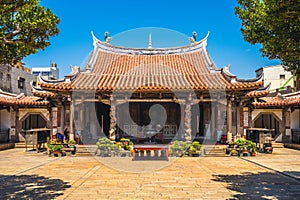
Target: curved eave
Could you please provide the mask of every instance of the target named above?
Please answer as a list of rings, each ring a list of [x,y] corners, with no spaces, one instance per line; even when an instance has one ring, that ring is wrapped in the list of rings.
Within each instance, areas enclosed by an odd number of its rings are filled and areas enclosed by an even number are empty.
[[[246,94],[246,97],[263,97],[269,94],[270,93],[269,88],[270,90],[271,83],[270,83],[265,87],[261,87],[256,90],[250,92]]]
[[[38,88],[34,86],[32,86],[32,93],[34,96],[43,97],[52,97],[57,96],[55,93],[43,90],[40,88]]]
[[[106,42],[103,42],[96,38],[96,37],[92,31],[92,35],[94,48],[98,48],[103,51],[107,52],[120,54],[135,55],[158,55],[173,54],[177,54],[195,52],[201,50],[205,48],[207,44],[207,40],[209,35],[209,31],[208,34],[202,40],[198,42],[192,43],[189,45],[179,47],[165,48],[130,48],[112,45]]]
[[[44,83],[51,84],[55,84],[62,83],[66,81],[65,79],[57,80],[49,80],[45,79],[40,75],[38,75],[38,78],[39,82]]]
[[[259,76],[253,79],[242,79],[236,78],[236,81],[239,82],[256,82],[264,80],[263,79],[263,74],[262,72]]]
[[[245,91],[249,90],[253,90],[257,89],[261,87],[263,83],[262,82],[246,83],[236,82],[234,83],[233,83],[227,86],[226,87],[227,90]]]
[[[300,97],[295,98],[291,98],[281,99],[277,97],[266,97],[264,100],[264,102],[254,102],[253,104],[255,108],[281,108],[285,107],[294,106],[299,107],[300,105]]]

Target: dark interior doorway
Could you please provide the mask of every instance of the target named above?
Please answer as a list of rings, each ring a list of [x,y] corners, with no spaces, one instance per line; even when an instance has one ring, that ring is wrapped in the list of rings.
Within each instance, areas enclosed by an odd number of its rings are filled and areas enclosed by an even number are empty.
[[[25,130],[33,129],[38,128],[45,128],[47,124],[45,119],[39,114],[30,114],[29,116],[25,118],[26,119],[22,121],[22,129]]]
[[[255,128],[259,128],[274,129],[275,130],[272,135],[272,137],[275,137],[279,132],[279,119],[272,113],[263,113],[265,114],[261,114],[254,122],[254,126]]]
[[[108,137],[109,137],[110,121],[110,114],[109,116],[110,110],[110,106],[102,103],[97,103],[96,105],[97,119],[101,129],[101,132],[103,129],[104,134]]]

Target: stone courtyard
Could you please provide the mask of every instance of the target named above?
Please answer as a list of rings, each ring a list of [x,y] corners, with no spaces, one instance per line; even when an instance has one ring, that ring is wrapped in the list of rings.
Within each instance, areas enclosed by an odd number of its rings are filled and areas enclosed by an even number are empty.
[[[131,161],[131,158],[101,158],[90,156],[84,156],[48,157],[42,153],[26,152],[22,149],[15,149],[0,151],[0,199],[297,199],[300,195],[300,152],[292,149],[278,148],[271,154],[260,154],[255,157],[185,157],[177,159],[171,157],[169,161]]]

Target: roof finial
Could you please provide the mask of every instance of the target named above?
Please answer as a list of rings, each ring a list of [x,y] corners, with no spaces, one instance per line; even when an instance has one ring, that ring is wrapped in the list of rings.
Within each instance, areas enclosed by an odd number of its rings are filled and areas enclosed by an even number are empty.
[[[151,49],[152,47],[152,37],[150,32],[149,37],[148,44],[148,48]]]
[[[105,32],[104,35],[104,42],[109,43],[110,43],[110,42],[112,39],[112,37],[109,37],[109,33],[107,32]]]
[[[197,36],[196,38],[197,34],[196,32],[193,32],[192,38],[191,36],[189,39],[192,44],[197,42]]]

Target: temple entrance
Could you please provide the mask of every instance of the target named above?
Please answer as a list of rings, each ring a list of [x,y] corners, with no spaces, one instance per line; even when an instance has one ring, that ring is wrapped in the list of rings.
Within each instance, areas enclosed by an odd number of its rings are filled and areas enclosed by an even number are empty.
[[[31,114],[27,116],[22,122],[22,129],[25,130],[33,129],[38,128],[45,128],[47,125],[47,123],[45,119],[39,114]]]
[[[137,137],[145,128],[150,127],[155,128],[161,126],[162,133],[167,142],[168,139],[173,139],[177,133],[180,125],[181,117],[180,105],[176,103],[149,102],[145,102],[141,103],[129,103],[129,113],[128,110],[128,104],[122,104],[117,107],[118,129],[118,137]]]
[[[194,138],[197,140],[203,140],[206,135],[207,134],[211,132],[212,127],[210,126],[211,120],[211,108],[209,103],[199,103],[197,104],[192,105],[192,120],[191,118],[192,135],[196,137]]]
[[[110,110],[110,106],[102,103],[97,103],[96,105],[97,121],[99,125],[100,129],[99,131],[103,133],[108,137],[109,137],[110,121],[110,115],[109,117]]]
[[[254,126],[255,128],[259,128],[274,129],[275,131],[273,133],[272,137],[275,137],[279,132],[279,128],[280,120],[272,113],[262,113],[264,114],[260,114],[259,117],[256,118],[254,122]]]

